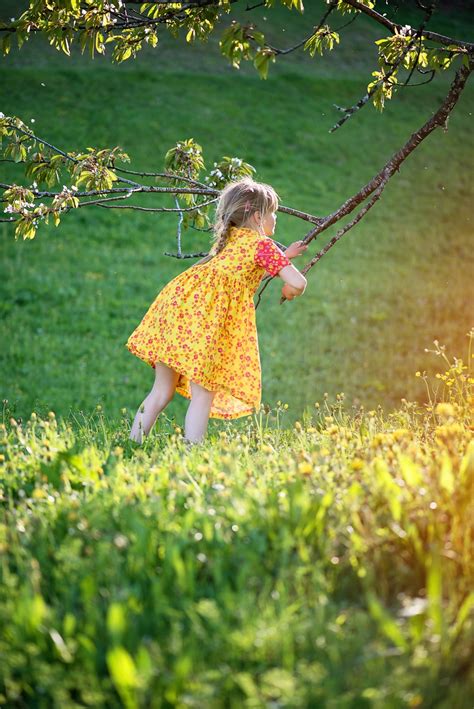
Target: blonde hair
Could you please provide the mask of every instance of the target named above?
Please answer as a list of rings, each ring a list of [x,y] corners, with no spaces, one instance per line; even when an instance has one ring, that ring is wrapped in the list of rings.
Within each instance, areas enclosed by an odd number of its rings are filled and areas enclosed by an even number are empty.
[[[221,191],[216,208],[215,221],[213,227],[213,236],[212,245],[208,255],[200,263],[209,260],[223,249],[226,243],[230,227],[245,227],[254,212],[259,211],[261,215],[260,226],[263,230],[262,218],[268,212],[277,210],[279,197],[275,190],[268,184],[254,181],[251,177],[246,177],[237,181],[229,182]]]

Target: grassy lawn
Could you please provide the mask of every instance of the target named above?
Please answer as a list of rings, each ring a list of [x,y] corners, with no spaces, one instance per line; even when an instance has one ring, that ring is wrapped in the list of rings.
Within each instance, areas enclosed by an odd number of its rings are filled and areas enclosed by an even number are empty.
[[[275,185],[283,203],[324,216],[357,190],[437,107],[448,87],[448,78],[399,94],[381,116],[370,104],[333,135],[327,132],[340,115],[332,104],[350,105],[363,94],[373,67],[374,51],[363,47],[363,36],[378,36],[363,18],[347,27],[348,39],[330,56],[313,60],[294,56],[272,67],[269,80],[261,81],[250,66],[236,72],[215,54],[211,60],[204,47],[178,48],[165,38],[159,51],[145,53],[136,61],[114,66],[99,56],[94,62],[75,51],[71,62],[39,41],[5,59],[1,71],[1,110],[7,115],[19,115],[42,136],[66,150],[121,145],[132,158],[131,169],[158,170],[163,167],[164,152],[178,140],[193,136],[203,147],[207,167],[224,155],[238,155],[258,168],[256,178]],[[279,284],[273,281],[257,311],[263,374],[263,400],[273,406],[278,399],[289,403],[289,420],[298,419],[327,393],[343,392],[353,405],[397,407],[402,397],[425,401],[425,388],[413,372],[431,367],[426,349],[437,337],[453,354],[463,352],[472,317],[472,182],[471,178],[473,89],[469,85],[452,114],[448,131],[432,134],[393,178],[376,207],[309,274],[309,285],[304,298],[279,306]],[[123,407],[134,410],[151,384],[153,371],[126,351],[124,342],[164,283],[189,265],[162,255],[174,249],[175,220],[132,211],[83,210],[65,216],[59,228],[42,226],[33,242],[15,242],[10,227],[1,223],[2,395],[14,415],[26,417],[31,410],[65,416],[78,411],[91,412],[99,403],[113,419]],[[309,20],[318,19],[316,6],[304,18],[294,13],[266,12],[269,34],[284,17],[288,44],[301,35]],[[280,214],[276,238],[285,243],[304,236],[306,225]],[[206,235],[191,233],[184,238],[188,251],[207,249]],[[181,420],[187,403],[177,396],[163,415]],[[4,179],[24,181],[19,167],[3,164]],[[359,47],[353,72],[344,71],[350,47]],[[313,254],[335,232],[331,229],[307,250]],[[460,21],[446,30],[464,36],[466,26]],[[295,265],[304,266],[304,256]]]
[[[23,425],[0,424],[0,639],[0,700],[3,705],[66,709],[83,707],[180,708],[397,709],[408,708],[471,709],[474,698],[472,651],[474,598],[473,521],[474,444],[472,437],[473,372],[447,366],[440,355],[436,370],[452,382],[446,401],[426,410],[409,402],[387,416],[378,410],[349,415],[343,403],[326,403],[306,421],[287,427],[283,407],[249,420],[244,430],[212,432],[206,443],[186,451],[178,431],[169,425],[138,450],[129,442],[127,418],[111,427],[102,413],[80,426],[33,414]]]
[[[305,297],[281,305],[278,278],[267,288],[257,312],[265,405],[255,415],[234,421],[212,421],[205,443],[186,449],[181,428],[188,401],[176,396],[141,448],[129,441],[130,419],[153,381],[153,370],[125,350],[125,342],[160,289],[190,264],[163,255],[175,249],[176,221],[170,217],[128,210],[80,209],[63,216],[59,227],[41,225],[33,241],[15,241],[10,226],[0,222],[1,398],[0,465],[0,705],[44,709],[91,707],[229,709],[473,709],[474,509],[472,266],[472,119],[474,96],[472,80],[451,115],[447,131],[437,130],[409,157],[370,213],[309,272]],[[440,105],[453,74],[398,95],[381,116],[369,104],[334,134],[327,132],[341,115],[332,104],[351,105],[365,93],[376,51],[364,39],[382,36],[360,17],[332,56],[314,59],[293,54],[270,69],[270,79],[262,82],[247,65],[237,73],[217,57],[216,38],[208,46],[181,47],[163,37],[158,49],[120,66],[74,54],[70,61],[36,39],[4,60],[0,68],[0,111],[19,116],[41,136],[66,151],[120,145],[131,157],[134,170],[161,171],[167,149],[190,136],[203,146],[207,169],[224,155],[240,157],[257,167],[256,178],[274,185],[284,204],[324,216],[360,188]],[[291,46],[319,20],[324,3],[308,3],[305,15],[255,9],[275,45]],[[433,30],[470,39],[470,15],[442,6]],[[286,244],[305,235],[305,224],[280,213],[275,237]],[[28,184],[19,165],[2,163],[2,181]],[[207,236],[193,231],[183,239],[187,252],[207,250]],[[401,2],[396,19],[414,25],[420,17]],[[307,250],[310,257],[335,233],[333,227]],[[2,17],[16,16],[20,3],[5,0]],[[139,198],[137,204],[173,206],[172,200]]]

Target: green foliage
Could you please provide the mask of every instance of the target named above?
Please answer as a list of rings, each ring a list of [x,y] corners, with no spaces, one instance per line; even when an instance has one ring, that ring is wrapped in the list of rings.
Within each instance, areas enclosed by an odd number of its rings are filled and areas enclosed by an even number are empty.
[[[118,178],[113,169],[116,160],[130,162],[129,156],[119,148],[97,150],[89,147],[86,153],[78,154],[73,152],[63,154],[39,141],[22,120],[17,117],[6,117],[0,114],[0,137],[7,136],[7,142],[3,150],[5,158],[12,157],[15,161],[25,163],[25,176],[35,179],[30,188],[14,184],[3,191],[3,198],[7,204],[5,212],[17,215],[15,231],[15,238],[34,239],[40,218],[47,223],[52,213],[56,227],[60,222],[60,213],[78,207],[80,203],[76,193],[82,183],[87,190],[109,191]],[[42,196],[42,192],[37,190],[38,184],[43,182],[49,187],[53,187],[61,181],[65,169],[75,183],[69,188],[64,184],[61,191],[50,195],[51,205],[46,205],[42,202],[37,205],[34,201]],[[29,155],[30,151],[37,146],[38,150]]]
[[[222,189],[228,182],[240,179],[244,177],[253,177],[256,170],[253,166],[239,158],[224,156],[222,160],[213,164],[213,168],[203,180],[210,186],[216,189]]]
[[[271,49],[267,47],[263,47],[257,51],[254,57],[254,65],[260,74],[261,78],[265,79],[268,77],[268,73],[269,65],[270,61],[275,62],[275,52]]]
[[[180,141],[165,154],[165,167],[178,175],[183,175],[190,178],[197,178],[200,172],[204,167],[204,163],[202,155],[202,147],[191,138],[184,141]]]
[[[202,147],[191,138],[184,141],[180,141],[165,154],[165,168],[176,175],[182,175],[189,178],[200,179],[200,173],[205,167],[202,151]],[[215,189],[221,189],[228,181],[242,178],[255,172],[255,168],[239,158],[224,156],[220,163],[214,162],[214,168],[204,178],[204,183]],[[181,199],[185,206],[190,207],[196,205],[197,209],[183,213],[183,227],[186,228],[190,225],[199,228],[209,227],[211,223],[209,217],[211,205],[199,208],[199,202],[203,199],[202,195],[191,194],[177,195],[178,205]],[[178,184],[180,179],[170,178],[171,184]]]
[[[214,6],[188,6],[184,3],[167,4],[144,2],[136,8],[141,17],[135,16],[133,22],[125,22],[116,15],[122,10],[119,0],[106,4],[98,0],[90,0],[84,9],[81,3],[58,0],[42,3],[31,0],[29,6],[14,22],[0,24],[5,29],[2,39],[2,48],[5,55],[10,52],[12,36],[16,36],[19,49],[29,37],[33,29],[44,34],[52,46],[70,57],[73,42],[78,40],[82,54],[88,48],[92,58],[96,53],[104,55],[108,44],[112,44],[112,61],[119,63],[135,58],[146,44],[154,48],[159,44],[159,32],[167,31],[175,40],[180,40],[182,35],[187,44],[197,41],[206,42],[228,16],[236,12],[230,0],[222,0]],[[440,48],[427,47],[424,35],[413,43],[414,31],[408,24],[396,29],[394,35],[376,40],[379,51],[379,65],[382,72],[388,64],[400,62],[401,67],[410,70],[415,66],[436,71],[448,69],[457,56],[462,55],[463,61],[468,62],[467,50],[454,44]],[[267,79],[270,63],[274,63],[278,52],[267,43],[264,33],[253,23],[243,23],[234,18],[222,32],[219,44],[220,50],[234,68],[240,68],[242,61],[251,61],[262,79]],[[317,52],[322,57],[324,49],[332,50],[340,41],[339,33],[324,24],[305,42],[304,47],[313,58]],[[377,86],[373,98],[374,105],[381,112],[384,108],[384,99],[392,97],[392,87],[384,85],[384,77],[382,73],[371,86]],[[361,10],[339,0],[334,4],[334,14],[361,14]],[[295,9],[302,14],[305,8],[302,0],[281,0],[279,6],[291,11]],[[265,10],[277,10],[275,0],[265,0]],[[400,61],[400,55],[411,41],[414,45]],[[375,1],[365,0],[361,3],[371,9],[375,7]]]
[[[397,80],[395,74],[389,76],[382,70],[378,71],[373,71],[372,75],[376,78],[368,84],[367,91],[371,97],[376,110],[383,111],[385,103],[385,99],[392,99],[393,86],[397,84]]]
[[[376,109],[382,112],[385,104],[385,99],[391,99],[394,91],[399,83],[398,72],[400,67],[411,70],[418,66],[425,71],[447,70],[458,56],[467,56],[466,50],[455,45],[451,45],[439,49],[435,48],[428,49],[425,45],[426,38],[422,35],[415,40],[411,33],[411,28],[407,26],[392,36],[378,40],[374,43],[378,46],[378,59],[380,70],[371,72],[375,79],[366,87]]]
[[[316,50],[322,57],[324,46],[330,50],[333,50],[334,42],[339,43],[340,39],[338,32],[331,32],[329,26],[325,25],[317,30],[306,42],[304,46],[304,49],[309,51],[311,57],[314,57]]]
[[[43,219],[47,224],[49,215],[53,214],[56,227],[60,221],[60,213],[79,206],[78,190],[82,185],[85,190],[104,192],[111,190],[119,178],[114,170],[116,161],[130,162],[130,157],[117,146],[112,149],[99,149],[88,147],[85,153],[70,152],[66,154],[53,147],[45,147],[19,117],[6,117],[1,114],[0,119],[0,137],[6,136],[7,141],[2,154],[25,164],[25,176],[35,179],[31,188],[14,185],[4,191],[4,200],[8,203],[5,211],[17,215],[15,237],[34,238],[39,219]],[[202,154],[202,147],[191,138],[179,142],[165,154],[165,169],[176,176],[163,178],[172,185],[183,185],[180,176],[197,180],[205,166]],[[220,189],[227,181],[255,173],[255,168],[238,157],[224,157],[219,163],[215,162],[213,171],[204,178],[209,187]],[[190,225],[199,228],[209,227],[210,205],[199,207],[202,196],[193,194],[182,194],[177,199],[182,201],[186,207],[197,206],[196,210],[183,213],[183,225],[186,229]],[[60,192],[47,196],[52,200],[49,207],[42,202],[37,206],[34,199],[41,199],[42,193],[36,189],[41,181],[51,188],[60,183],[65,171],[74,184],[69,189],[65,184]],[[31,148],[37,146],[38,150],[29,155]]]
[[[305,12],[304,11],[304,5],[303,0],[280,0],[281,5],[291,10],[294,8],[301,13]],[[275,5],[275,0],[265,0],[265,8],[273,8]]]
[[[238,69],[242,60],[254,60],[257,70],[260,64],[263,68],[263,72],[270,58],[271,50],[269,50],[267,63],[263,62],[263,57],[268,55],[262,55],[258,56],[258,52],[253,52],[251,40],[254,40],[260,48],[260,52],[264,45],[264,36],[261,32],[256,32],[254,24],[242,25],[235,20],[233,20],[230,25],[223,33],[219,44],[222,54],[229,59],[233,67]]]
[[[360,13],[361,11],[346,3],[342,0],[338,0],[336,6],[337,11],[341,12],[341,14],[354,13]],[[371,9],[375,7],[375,0],[360,0],[360,3]]]
[[[130,421],[126,415],[116,429],[103,418],[74,428],[51,412],[43,418],[34,414],[23,424],[5,414],[0,429],[0,648],[3,659],[0,689],[4,704],[41,702],[49,706],[220,706],[279,703],[297,707],[381,703],[392,706],[469,706],[474,698],[471,654],[474,625],[474,561],[472,545],[465,543],[474,533],[474,442],[471,434],[474,406],[471,343],[466,362],[456,356],[451,363],[438,343],[433,353],[447,363],[435,381],[443,382],[445,398],[434,398],[435,382],[429,407],[407,402],[387,417],[375,411],[347,413],[343,396],[315,408],[315,414],[290,428],[282,425],[286,404],[257,412],[238,433],[231,427],[190,450],[185,449],[179,427],[151,436],[139,450],[127,439]],[[446,489],[441,471],[448,458],[454,474]]]

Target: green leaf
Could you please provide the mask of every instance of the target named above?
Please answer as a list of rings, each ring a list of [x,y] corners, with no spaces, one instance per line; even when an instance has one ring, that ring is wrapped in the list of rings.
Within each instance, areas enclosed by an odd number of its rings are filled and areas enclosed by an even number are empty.
[[[2,45],[2,49],[3,53],[5,56],[9,54],[11,46],[11,34],[8,34],[3,37]]]
[[[441,487],[446,490],[449,495],[454,491],[455,485],[455,479],[453,473],[452,462],[450,456],[445,450],[443,453],[442,460],[440,476],[439,481]]]
[[[474,592],[470,592],[461,605],[456,618],[454,625],[450,627],[449,632],[450,639],[451,643],[455,642],[461,631],[464,624],[468,618],[470,614],[472,609],[474,609]]]
[[[137,686],[137,678],[135,665],[131,656],[123,647],[119,646],[114,648],[113,648],[107,652],[107,663],[109,670],[116,685],[123,686],[133,687]]]
[[[427,577],[427,582],[428,614],[432,621],[434,632],[441,637],[443,632],[442,595],[442,584],[441,563],[439,551],[436,541],[432,546],[432,550],[427,559],[428,572]]]
[[[408,649],[408,644],[401,629],[396,622],[384,608],[372,591],[367,591],[366,593],[369,610],[372,616],[378,623],[383,633],[400,649],[406,652]]]
[[[419,487],[423,481],[423,476],[419,467],[410,457],[402,453],[398,453],[398,461],[401,473],[407,485],[414,489]]]
[[[114,639],[120,639],[126,627],[126,620],[123,605],[117,602],[112,602],[109,607],[107,613],[107,628],[109,632]]]
[[[273,51],[268,49],[260,49],[256,54],[254,61],[254,66],[258,71],[261,78],[266,79],[268,75],[268,70],[270,61],[275,62],[275,55]]]

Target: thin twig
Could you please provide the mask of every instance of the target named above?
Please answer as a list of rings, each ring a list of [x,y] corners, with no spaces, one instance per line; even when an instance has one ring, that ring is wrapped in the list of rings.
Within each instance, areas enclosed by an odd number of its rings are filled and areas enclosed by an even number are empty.
[[[168,252],[164,252],[164,255],[172,257],[179,259],[196,258],[200,257],[204,257],[208,255],[208,252],[200,252],[192,254],[186,254],[178,253],[176,254]]]
[[[408,156],[432,131],[441,126],[446,126],[446,121],[458,100],[474,67],[474,58],[470,58],[469,66],[462,65],[457,71],[447,95],[439,108],[423,126],[412,134],[404,146],[397,151],[387,162],[379,172],[360,190],[354,195],[348,199],[335,211],[326,217],[321,224],[306,234],[303,239],[303,243],[309,243],[325,230],[345,216],[350,213],[370,195],[375,192],[377,196],[369,202],[369,209],[381,195],[380,186],[385,184],[395,172],[399,170],[400,166]],[[302,270],[305,274],[323,256],[319,256],[315,261],[309,261]],[[328,251],[338,239],[330,241],[324,253]],[[268,286],[266,282],[258,296]],[[259,296],[255,307],[258,307],[260,300]]]
[[[405,47],[400,56],[389,71],[373,86],[371,90],[366,93],[356,104],[348,108],[343,108],[333,104],[337,109],[345,112],[345,114],[329,131],[330,133],[334,132],[344,124],[354,113],[362,108],[368,101],[373,94],[379,89],[381,85],[387,83],[390,78],[397,70],[406,55],[415,43],[415,39]]]
[[[384,15],[382,15],[375,10],[362,3],[357,0],[344,0],[346,4],[348,4],[387,28],[394,34],[402,28],[402,25],[391,21]],[[454,44],[465,48],[469,50],[474,50],[474,43],[459,40],[427,30],[423,33],[426,38],[442,44],[450,45]]]
[[[283,50],[278,49],[268,44],[264,45],[269,48],[277,54],[280,55],[284,55],[290,53],[294,51],[303,45],[314,35],[319,31],[323,25],[325,21],[330,14],[336,7],[337,0],[331,0],[329,7],[318,24],[318,25],[314,27],[310,35],[292,47],[287,49]]]

